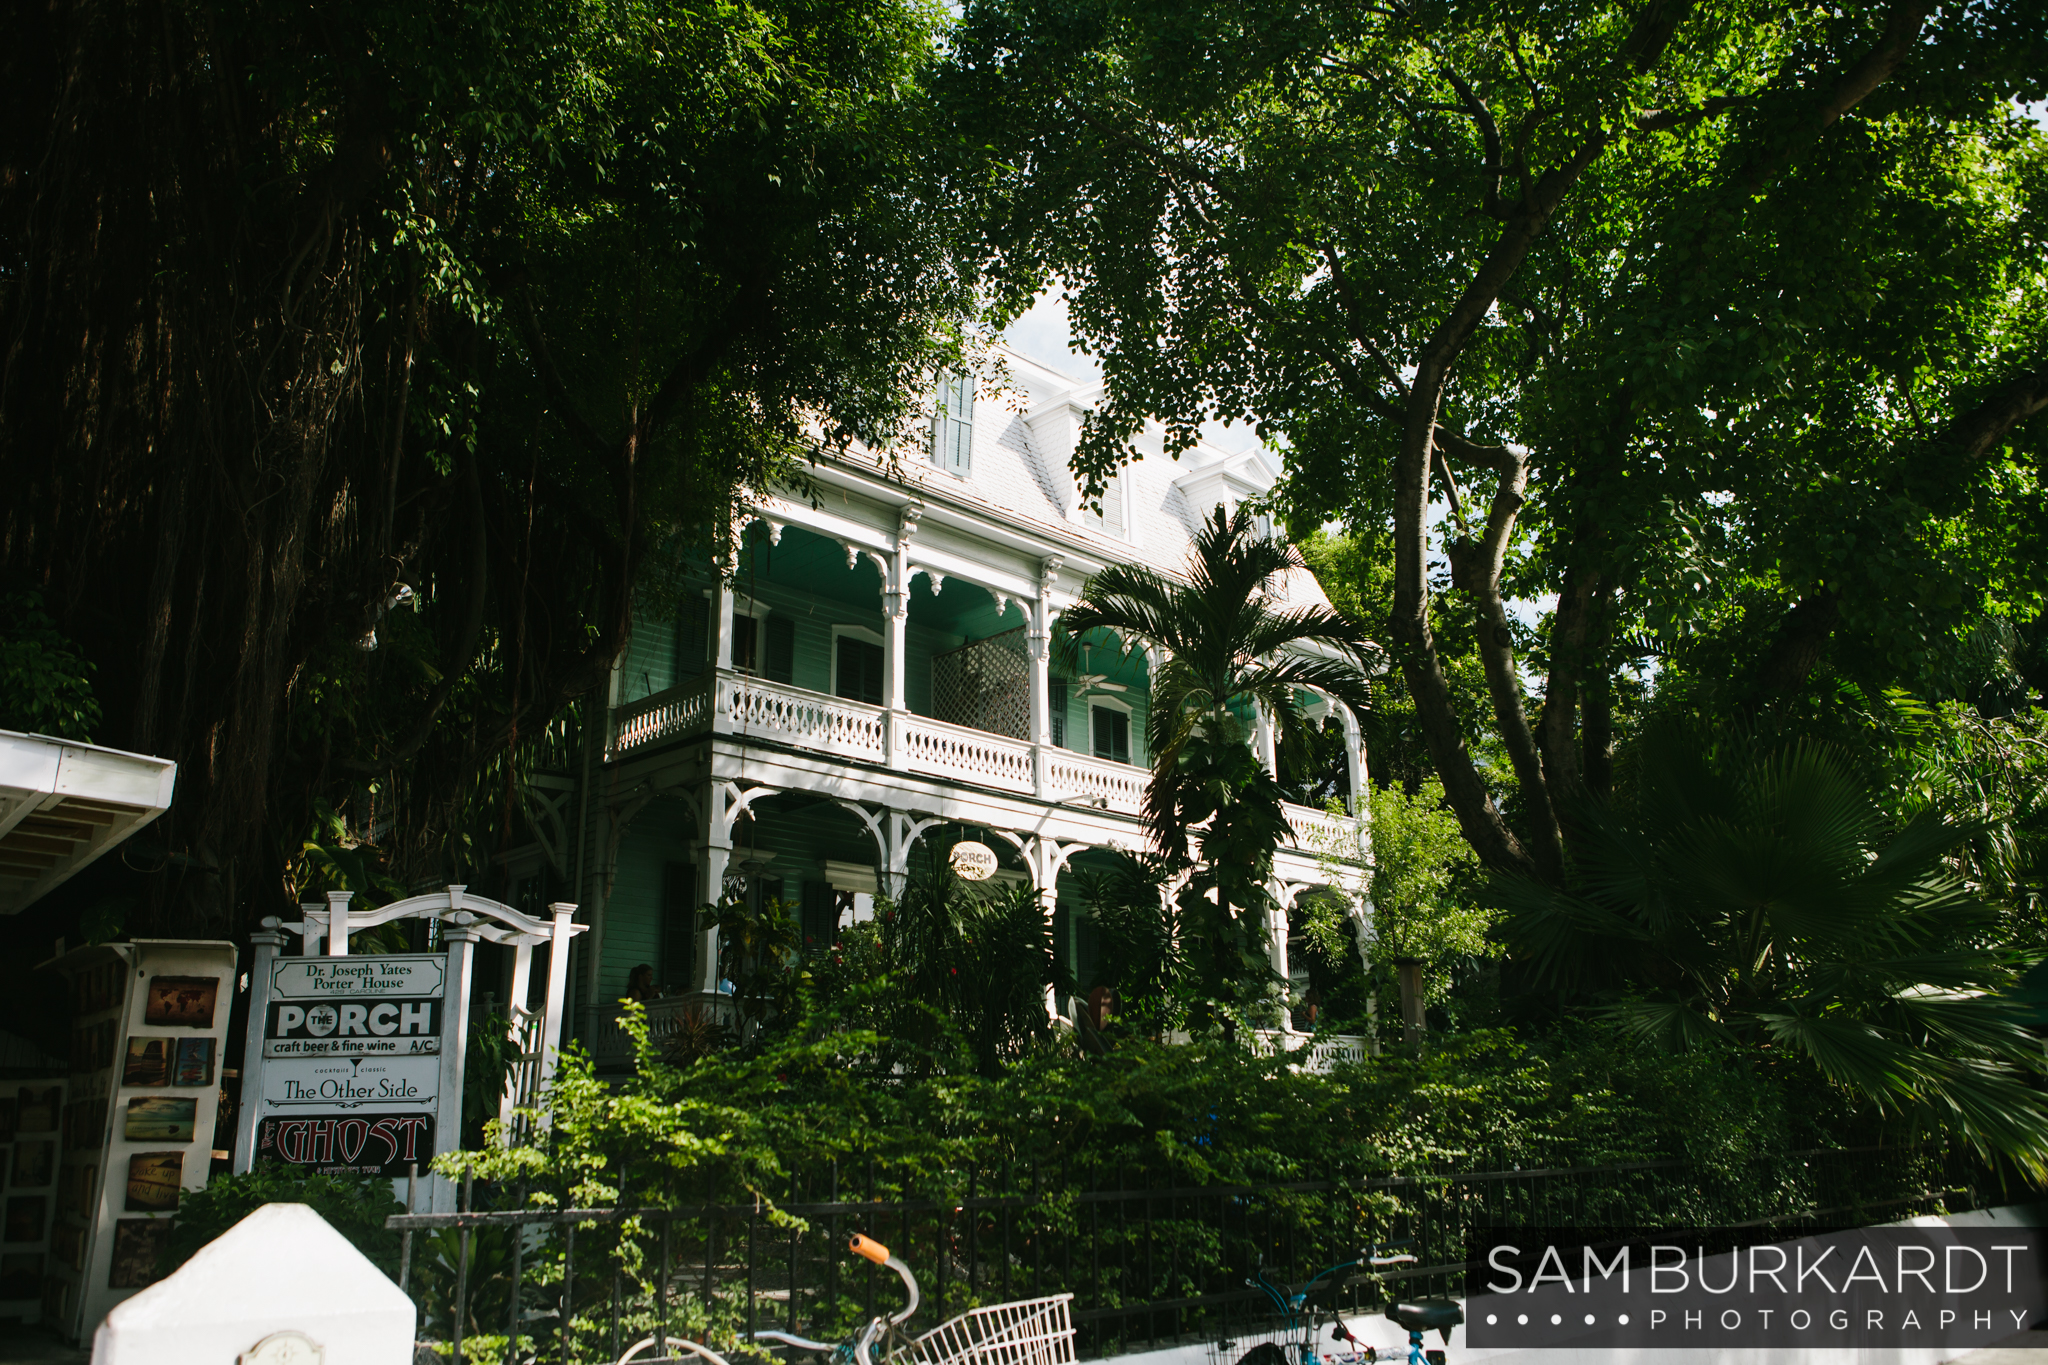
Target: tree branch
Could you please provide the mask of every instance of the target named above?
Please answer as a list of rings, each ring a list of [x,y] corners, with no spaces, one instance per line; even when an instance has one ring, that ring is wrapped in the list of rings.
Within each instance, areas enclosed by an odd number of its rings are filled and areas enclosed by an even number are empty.
[[[1563,873],[1551,816],[1526,717],[1513,724],[1520,702],[1504,709],[1495,694],[1511,753],[1526,754],[1515,765],[1533,776],[1526,795],[1543,810],[1536,820],[1537,847],[1533,855],[1511,832],[1464,745],[1429,621],[1427,567],[1427,478],[1434,461],[1439,411],[1452,368],[1505,285],[1518,270],[1565,194],[1615,137],[1618,129],[1597,127],[1567,159],[1531,184],[1492,248],[1422,350],[1407,401],[1396,471],[1395,598],[1388,625],[1434,761],[1466,837],[1483,860],[1498,868],[1558,881]],[[1616,65],[1643,71],[1655,66],[1691,7],[1691,0],[1651,0],[1616,58]],[[1496,513],[1504,508],[1503,494],[1518,512],[1527,465],[1518,461],[1514,473],[1504,473],[1495,501]],[[1491,596],[1498,597],[1498,568],[1493,569]],[[1500,661],[1488,659],[1490,683]]]
[[[1475,632],[1496,720],[1527,805],[1533,847],[1529,851],[1544,878],[1556,881],[1562,879],[1564,866],[1562,835],[1538,746],[1524,706],[1513,646],[1513,633],[1500,587],[1506,552],[1527,493],[1528,471],[1527,455],[1521,455],[1511,470],[1501,475],[1492,500],[1486,530],[1480,542],[1447,546],[1454,586],[1473,596],[1479,618]]]
[[[1455,90],[1466,112],[1473,118],[1481,133],[1483,152],[1483,167],[1489,178],[1483,190],[1482,210],[1490,217],[1505,221],[1511,211],[1500,197],[1500,187],[1504,174],[1502,141],[1497,124],[1490,110],[1452,65],[1445,61],[1443,71]]]

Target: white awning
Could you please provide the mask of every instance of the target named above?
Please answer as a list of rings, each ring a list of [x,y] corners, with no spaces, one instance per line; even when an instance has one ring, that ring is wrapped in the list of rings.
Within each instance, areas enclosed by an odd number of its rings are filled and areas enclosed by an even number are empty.
[[[169,808],[175,787],[175,762],[57,738],[0,730],[0,914],[15,914]]]

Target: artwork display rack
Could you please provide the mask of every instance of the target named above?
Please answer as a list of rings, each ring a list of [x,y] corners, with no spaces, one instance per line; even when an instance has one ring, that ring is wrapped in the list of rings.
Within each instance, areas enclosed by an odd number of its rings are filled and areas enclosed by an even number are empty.
[[[27,1324],[40,1321],[44,1281],[52,1244],[51,1204],[62,1200],[56,1175],[66,1084],[61,1077],[0,1081],[0,1316],[17,1318]]]
[[[222,1089],[224,1044],[237,984],[235,946],[224,941],[142,940],[74,949],[41,965],[65,978],[72,997],[71,1069],[64,1104],[40,1315],[70,1341],[85,1342],[113,1306],[151,1283],[181,1195],[204,1186],[210,1174]]]

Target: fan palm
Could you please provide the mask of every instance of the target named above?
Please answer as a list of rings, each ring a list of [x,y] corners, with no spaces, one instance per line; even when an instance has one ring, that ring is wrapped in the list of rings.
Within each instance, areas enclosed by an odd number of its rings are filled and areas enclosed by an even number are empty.
[[[2000,914],[1950,869],[1949,854],[1978,831],[1930,810],[1894,826],[1834,751],[1806,741],[1771,753],[1735,746],[1717,759],[1708,745],[1646,745],[1640,796],[1631,812],[1600,806],[1584,811],[1573,886],[1563,892],[1524,878],[1499,882],[1512,954],[1543,985],[1608,1001],[1606,1013],[1637,1033],[1681,1047],[1734,1045],[1805,1060],[1832,1082],[1878,1107],[1958,1132],[1981,1150],[2003,1152],[2039,1176],[2048,1171],[2048,1109],[2028,1079],[2042,1061],[2022,1005],[2004,997],[2029,957],[2001,945]]]
[[[1271,717],[1281,754],[1292,757],[1308,746],[1302,692],[1323,693],[1361,715],[1370,703],[1365,664],[1375,649],[1358,625],[1321,606],[1288,607],[1277,596],[1284,576],[1307,569],[1292,547],[1258,533],[1252,515],[1242,507],[1228,516],[1219,506],[1196,534],[1184,580],[1138,566],[1112,565],[1091,579],[1080,601],[1063,615],[1069,657],[1091,630],[1113,631],[1126,653],[1154,646],[1166,655],[1153,674],[1146,732],[1153,767],[1144,810],[1150,838],[1171,873],[1190,873],[1179,895],[1181,936],[1199,996],[1214,1001],[1264,994],[1264,932],[1273,849],[1293,836],[1284,816],[1282,787],[1249,750],[1250,720],[1259,710]]]
[[[902,895],[887,915],[881,939],[891,968],[902,974],[910,1001],[938,1007],[951,1017],[973,1053],[980,1073],[991,1077],[1049,1030],[1045,1002],[1047,988],[1068,989],[1070,985],[1054,954],[1051,930],[1035,891],[1026,884],[964,881],[951,870],[950,846],[933,842],[914,861]]]

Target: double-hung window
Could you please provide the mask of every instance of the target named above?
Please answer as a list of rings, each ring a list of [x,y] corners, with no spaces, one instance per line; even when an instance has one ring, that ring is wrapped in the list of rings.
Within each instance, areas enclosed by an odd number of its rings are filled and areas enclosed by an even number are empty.
[[[1128,764],[1130,760],[1130,717],[1127,713],[1109,706],[1097,705],[1091,708],[1092,748],[1095,757]]]
[[[872,705],[882,705],[884,685],[884,651],[882,646],[852,634],[840,633],[835,642],[834,693],[840,697]]]
[[[971,459],[973,404],[973,383],[971,374],[946,372],[940,379],[934,422],[932,459],[937,467],[965,478],[971,473]]]
[[[1084,519],[1087,524],[1111,536],[1121,539],[1127,536],[1127,474],[1120,470],[1110,476],[1103,488],[1098,506],[1085,511]]]

